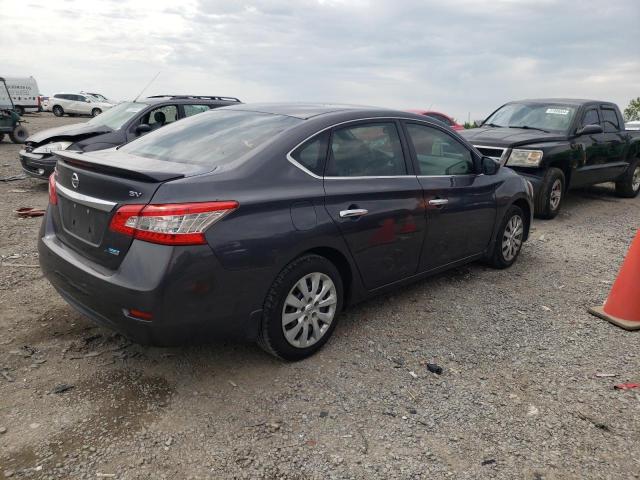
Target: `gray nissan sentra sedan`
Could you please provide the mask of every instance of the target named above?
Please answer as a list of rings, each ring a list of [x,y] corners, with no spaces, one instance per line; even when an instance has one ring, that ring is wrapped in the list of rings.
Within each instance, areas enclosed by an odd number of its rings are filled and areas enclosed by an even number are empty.
[[[427,117],[397,111],[351,106],[285,104],[246,105],[226,107],[185,119],[117,149],[89,153],[59,152],[56,173],[50,177],[50,202],[39,236],[40,263],[46,276],[68,303],[95,321],[112,328],[138,342],[165,345],[204,340],[223,335],[255,340],[269,352],[287,360],[301,359],[317,351],[331,336],[343,307],[413,280],[472,261],[483,260],[500,269],[514,263],[530,230],[533,188],[525,179],[481,154],[453,131]]]

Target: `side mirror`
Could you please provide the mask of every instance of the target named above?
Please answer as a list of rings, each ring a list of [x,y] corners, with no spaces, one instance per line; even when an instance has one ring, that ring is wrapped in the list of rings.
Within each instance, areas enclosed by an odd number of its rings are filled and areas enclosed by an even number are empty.
[[[148,124],[141,124],[137,126],[135,130],[136,134],[140,135],[141,134],[147,133],[151,131],[151,126]]]
[[[577,130],[576,133],[577,136],[584,135],[593,135],[603,133],[603,129],[601,125],[597,124],[591,124],[583,127]]]
[[[500,168],[500,163],[493,159],[489,157],[483,156],[481,159],[481,172],[486,175],[495,175]]]

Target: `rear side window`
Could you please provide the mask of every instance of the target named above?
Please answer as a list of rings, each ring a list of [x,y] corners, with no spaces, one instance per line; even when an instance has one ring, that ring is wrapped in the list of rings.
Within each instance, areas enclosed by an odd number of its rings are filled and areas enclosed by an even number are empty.
[[[209,106],[205,105],[196,105],[186,104],[182,107],[184,107],[185,117],[188,117],[196,114],[205,112],[209,110]]]
[[[347,177],[390,176],[403,175],[407,174],[406,166],[398,133],[395,123],[391,122],[365,124],[337,129],[332,134],[329,162],[325,176]]]
[[[306,142],[291,153],[291,157],[302,166],[316,175],[322,176],[326,157],[329,140],[329,132],[327,131]]]
[[[585,114],[583,118],[582,124],[582,128],[588,125],[598,125],[600,124],[600,120],[599,115],[597,109],[589,109]]]
[[[603,121],[604,125],[604,132],[619,132],[620,128],[619,122],[615,110],[607,108],[602,108]]]
[[[304,121],[294,117],[246,111],[222,110],[214,110],[206,113],[190,117],[148,134],[122,147],[122,151],[143,157],[172,162],[197,165],[216,166],[225,165],[237,160],[271,140],[283,131]]]
[[[439,130],[428,126],[416,124],[407,124],[407,130],[418,160],[419,174],[428,176],[451,175],[462,175],[474,173],[472,154],[466,147],[451,136]]]

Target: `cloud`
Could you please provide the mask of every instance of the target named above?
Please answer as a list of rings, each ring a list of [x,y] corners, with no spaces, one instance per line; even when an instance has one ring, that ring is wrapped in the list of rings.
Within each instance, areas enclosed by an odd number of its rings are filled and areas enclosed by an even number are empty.
[[[599,0],[502,0],[487,2],[472,0],[406,0],[402,1],[274,0],[253,1],[189,0],[178,5],[172,0],[125,2],[35,0],[38,22],[34,24],[33,6],[5,0],[0,26],[0,45],[16,45],[12,32],[20,31],[21,48],[4,50],[3,74],[34,74],[44,92],[92,89],[120,99],[133,97],[158,70],[163,73],[147,93],[190,93],[235,95],[247,101],[329,101],[406,108],[435,108],[460,118],[479,118],[510,99],[543,96],[593,97],[616,101],[622,106],[639,94],[640,59],[635,52],[640,36],[637,26],[640,10],[638,0],[621,0],[604,4]]]

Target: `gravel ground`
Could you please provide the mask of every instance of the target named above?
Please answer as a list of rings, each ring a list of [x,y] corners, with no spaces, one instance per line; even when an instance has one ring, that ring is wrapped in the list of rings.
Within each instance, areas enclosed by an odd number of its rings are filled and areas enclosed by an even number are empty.
[[[0,256],[0,478],[220,479],[225,478],[335,479],[497,478],[501,479],[640,478],[640,391],[614,391],[614,383],[640,380],[639,334],[626,332],[588,314],[585,308],[603,303],[640,221],[640,199],[618,199],[607,186],[569,194],[561,216],[552,221],[537,221],[519,260],[510,270],[498,271],[473,263],[355,307],[344,314],[331,342],[313,358],[293,364],[278,362],[254,346],[231,343],[173,349],[141,347],[95,325],[66,305],[42,276],[37,266],[36,236],[41,219],[19,219],[12,211],[21,206],[46,207],[47,185],[32,179],[0,183]],[[20,173],[16,144],[0,143],[0,178]],[[80,120],[37,114],[26,116],[31,132]],[[441,376],[427,370],[430,361],[443,367]],[[597,373],[612,373],[617,377],[596,377]]]

